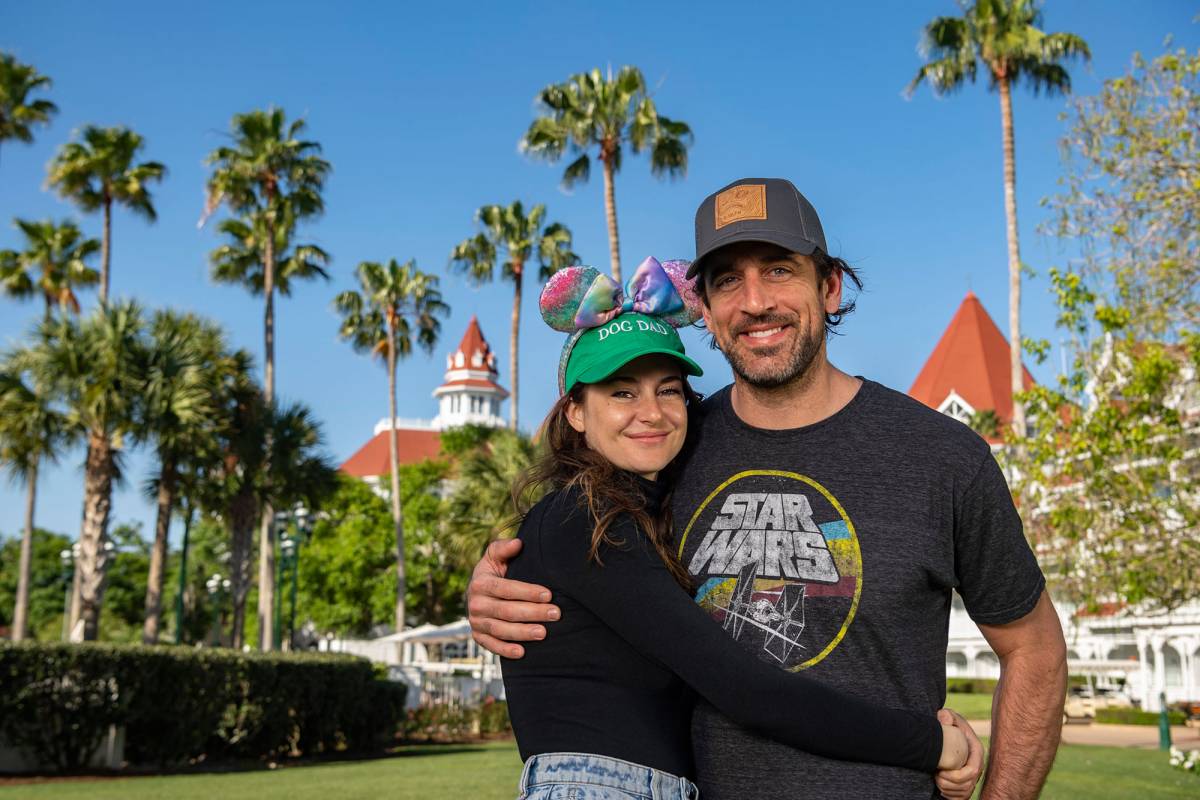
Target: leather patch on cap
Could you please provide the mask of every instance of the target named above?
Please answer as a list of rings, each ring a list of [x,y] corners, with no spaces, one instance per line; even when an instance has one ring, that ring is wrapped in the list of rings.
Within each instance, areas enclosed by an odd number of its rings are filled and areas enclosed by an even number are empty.
[[[762,220],[767,219],[765,184],[746,184],[732,187],[718,194],[715,199],[715,230],[733,223],[748,220]]]

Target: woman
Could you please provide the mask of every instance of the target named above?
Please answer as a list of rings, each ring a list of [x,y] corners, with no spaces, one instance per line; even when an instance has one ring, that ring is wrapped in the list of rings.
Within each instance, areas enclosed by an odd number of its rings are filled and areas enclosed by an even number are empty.
[[[645,261],[623,291],[592,268],[570,268],[550,280],[541,298],[543,317],[558,330],[574,328],[559,364],[560,397],[541,428],[547,451],[514,494],[521,498],[530,488],[551,490],[525,514],[519,533],[523,552],[510,566],[508,576],[549,586],[563,612],[551,637],[528,648],[524,659],[502,662],[509,710],[525,767],[521,798],[649,798],[671,800],[697,797],[696,787],[685,777],[692,772],[689,730],[693,697],[702,696],[734,721],[780,741],[817,754],[924,770],[957,770],[965,764],[968,748],[963,732],[928,715],[878,707],[767,664],[736,644],[690,599],[690,577],[673,552],[668,497],[672,464],[685,445],[689,415],[699,405],[685,378],[702,372],[686,354],[674,327],[695,320],[696,300],[685,277],[686,263]],[[947,797],[968,797],[975,779],[939,783]]]

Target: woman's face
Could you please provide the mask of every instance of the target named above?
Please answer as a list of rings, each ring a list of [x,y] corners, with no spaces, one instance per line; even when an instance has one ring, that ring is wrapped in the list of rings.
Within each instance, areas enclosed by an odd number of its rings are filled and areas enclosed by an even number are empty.
[[[652,353],[633,360],[604,382],[585,385],[581,403],[569,402],[566,413],[568,421],[575,430],[584,434],[588,445],[618,467],[652,480],[680,452],[687,432],[687,416],[682,374],[679,362],[667,356]]]

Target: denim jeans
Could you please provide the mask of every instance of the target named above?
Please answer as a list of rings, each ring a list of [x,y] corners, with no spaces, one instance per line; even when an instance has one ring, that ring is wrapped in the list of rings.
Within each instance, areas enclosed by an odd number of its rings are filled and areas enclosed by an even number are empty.
[[[698,800],[698,790],[689,780],[624,760],[591,754],[571,753],[548,753],[531,757],[525,764],[519,787],[519,800]]]

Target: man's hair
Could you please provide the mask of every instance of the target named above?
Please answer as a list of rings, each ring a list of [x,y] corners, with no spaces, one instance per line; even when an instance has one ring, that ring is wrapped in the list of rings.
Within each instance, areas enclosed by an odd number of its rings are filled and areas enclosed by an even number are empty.
[[[856,298],[846,298],[845,285],[847,281],[854,286],[856,293],[863,290],[864,284],[858,273],[842,258],[830,256],[818,247],[809,257],[814,263],[819,281],[822,285],[831,277],[835,270],[840,271],[844,278],[842,303],[834,313],[826,313],[824,325],[826,334],[831,335],[838,333],[836,329],[842,322],[844,317],[856,309]],[[705,305],[709,306],[705,276],[704,271],[696,278],[695,291]],[[715,340],[709,335],[709,344],[714,350],[717,346]],[[703,321],[696,325],[703,329]],[[781,247],[782,252],[787,249]]]

